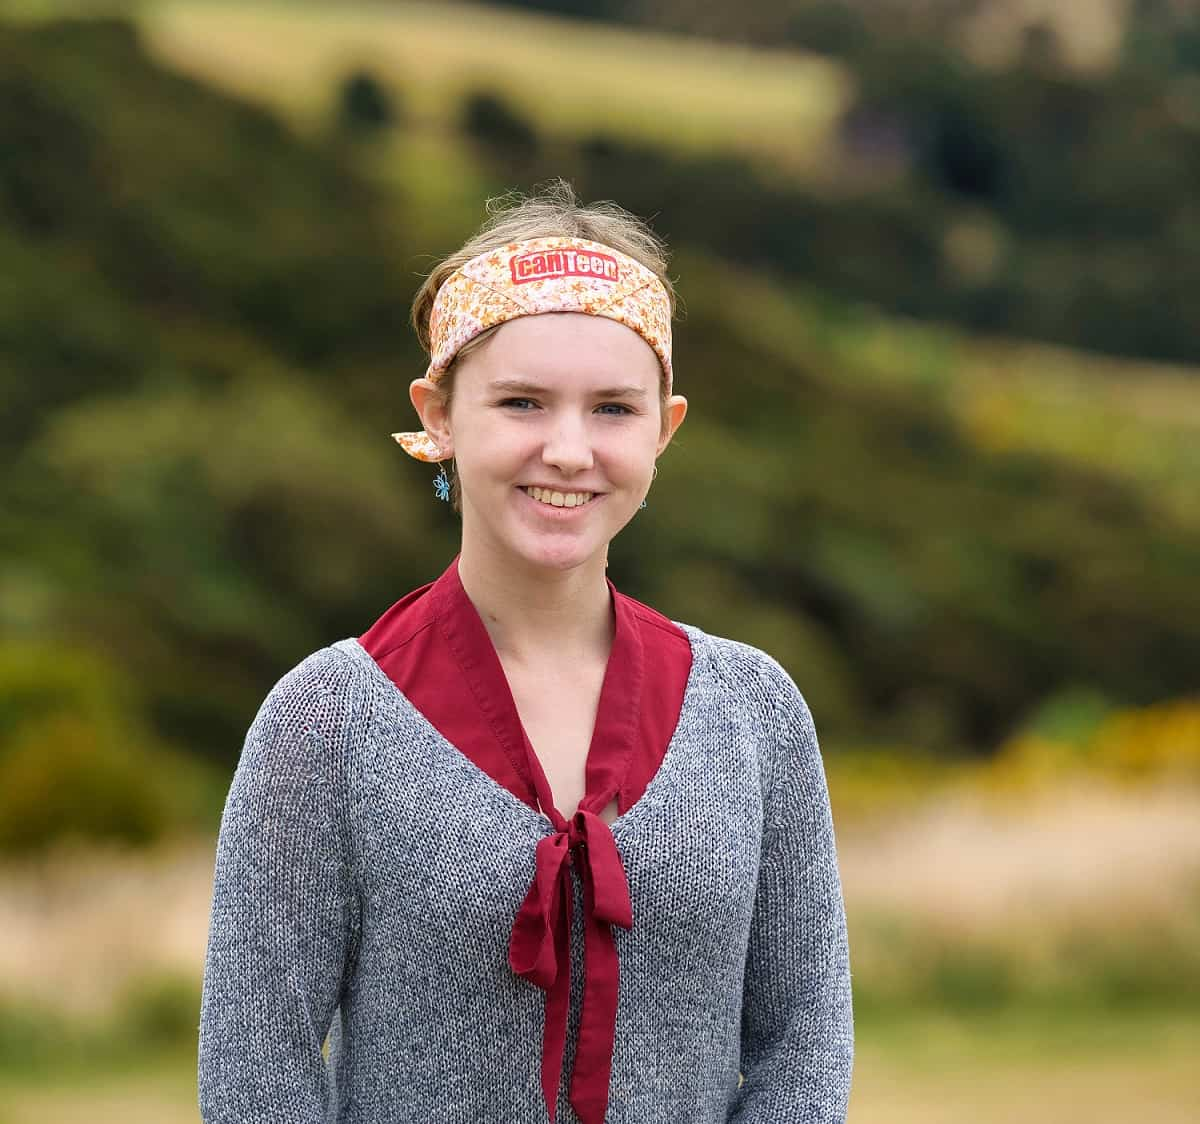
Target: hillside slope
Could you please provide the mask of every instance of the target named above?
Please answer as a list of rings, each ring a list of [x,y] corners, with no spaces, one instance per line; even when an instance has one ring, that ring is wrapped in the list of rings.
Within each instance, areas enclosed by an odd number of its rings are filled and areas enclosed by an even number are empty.
[[[283,668],[334,637],[357,634],[398,596],[436,574],[456,545],[457,521],[429,492],[430,472],[399,454],[387,433],[412,421],[404,387],[424,366],[405,322],[408,302],[447,217],[401,202],[425,169],[414,163],[373,182],[371,152],[337,137],[303,140],[267,113],[173,73],[149,57],[131,26],[107,22],[0,27],[0,232],[11,285],[0,291],[0,389],[8,402],[0,495],[5,634],[90,646],[126,667],[163,731],[214,757],[234,755],[252,708]],[[1090,444],[1055,446],[1047,409],[1063,423],[1108,424],[1081,382],[1054,383],[1066,397],[1009,426],[1030,441],[993,441],[968,388],[986,378],[985,415],[1009,403],[1002,375],[986,372],[991,353],[948,335],[920,338],[838,302],[801,294],[681,244],[675,262],[687,311],[676,332],[680,385],[693,407],[642,512],[612,550],[621,585],[676,617],[768,648],[790,668],[833,746],[872,740],[982,751],[1049,695],[1084,683],[1119,701],[1148,701],[1192,690],[1200,645],[1200,530],[1182,505],[1157,503],[1137,449],[1183,447],[1174,406],[1160,417],[1144,402],[1130,414],[1111,470]],[[471,182],[488,183],[487,162],[455,133]],[[1141,367],[1110,372],[1132,402]]]

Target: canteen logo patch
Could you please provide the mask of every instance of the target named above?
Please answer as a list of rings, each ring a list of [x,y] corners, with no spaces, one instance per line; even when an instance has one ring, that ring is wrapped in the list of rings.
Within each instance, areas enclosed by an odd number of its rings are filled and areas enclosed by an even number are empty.
[[[607,254],[566,249],[562,250],[546,250],[523,254],[509,259],[513,283],[517,285],[529,282],[567,276],[580,276],[615,282],[619,279],[619,267],[615,258]]]

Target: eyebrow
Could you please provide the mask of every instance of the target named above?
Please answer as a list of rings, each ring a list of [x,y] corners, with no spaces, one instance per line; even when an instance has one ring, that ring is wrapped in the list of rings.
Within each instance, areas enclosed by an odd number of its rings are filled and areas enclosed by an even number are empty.
[[[552,392],[543,385],[518,379],[510,379],[500,378],[492,381],[489,385],[489,391],[517,394],[547,394]],[[621,385],[598,389],[595,393],[595,397],[644,399],[648,396],[644,388],[634,385]]]

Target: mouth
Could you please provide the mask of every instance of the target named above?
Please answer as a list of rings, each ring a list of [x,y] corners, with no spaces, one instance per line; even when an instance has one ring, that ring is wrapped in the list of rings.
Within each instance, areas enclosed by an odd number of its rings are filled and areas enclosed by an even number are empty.
[[[582,492],[562,492],[549,490],[534,486],[519,486],[518,490],[522,492],[540,507],[550,510],[571,511],[592,505],[596,500],[602,497],[604,493]]]

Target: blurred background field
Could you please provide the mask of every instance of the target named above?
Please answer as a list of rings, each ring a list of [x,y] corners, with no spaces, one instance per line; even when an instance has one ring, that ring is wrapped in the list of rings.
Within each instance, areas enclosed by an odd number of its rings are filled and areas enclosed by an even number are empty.
[[[566,176],[585,200],[612,198],[648,218],[671,243],[683,310],[674,350],[689,421],[664,457],[646,511],[613,544],[615,581],[673,617],[765,647],[787,666],[812,707],[825,755],[850,918],[859,1041],[851,1121],[1193,1121],[1200,1094],[1200,423],[1200,11],[1170,0],[1079,3],[808,0],[689,6],[646,0],[461,5],[11,1],[0,6],[0,1069],[0,1122],[195,1120],[195,1041],[216,827],[245,729],[270,685],[315,647],[364,630],[393,600],[439,573],[455,548],[457,521],[387,435],[411,422],[406,383],[424,368],[406,314],[423,272],[481,222],[486,197]]]
[[[1138,790],[1097,783],[1049,787],[1016,807],[975,789],[916,801],[888,816],[845,817],[838,842],[850,920],[859,1044],[851,1120],[1008,1122],[1023,1113],[1043,1121],[1121,1121],[1140,1108],[1171,1124],[1194,1120],[1200,1027],[1200,796],[1161,784]],[[0,905],[7,921],[0,939],[0,977],[5,983],[0,1091],[11,1124],[195,1120],[195,1027],[211,884],[211,841],[200,839],[147,851],[113,846],[61,847],[0,870]]]

